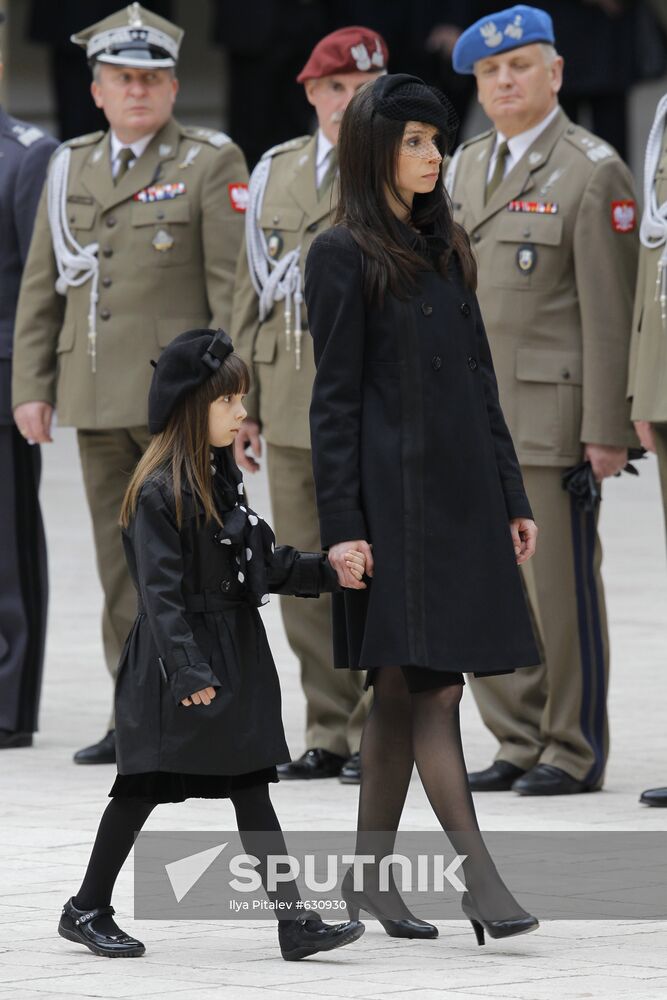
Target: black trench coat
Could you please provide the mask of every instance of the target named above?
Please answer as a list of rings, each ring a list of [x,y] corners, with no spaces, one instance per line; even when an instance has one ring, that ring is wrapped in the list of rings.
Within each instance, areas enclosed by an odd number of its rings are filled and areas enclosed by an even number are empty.
[[[362,253],[347,229],[337,226],[316,238],[307,259],[305,293],[317,369],[310,414],[314,469],[323,547],[361,538],[372,543],[376,571],[367,591],[346,591],[334,600],[335,665],[355,668],[406,665],[487,675],[540,663],[511,538],[508,519],[532,516],[511,438],[501,410],[489,347],[475,295],[463,285],[458,263],[453,263],[447,280],[431,267],[428,241],[418,237],[418,248],[424,251],[424,270],[419,272],[417,291],[405,302],[388,294],[383,307],[365,308],[362,292]]]
[[[246,584],[238,582],[237,545],[221,545],[215,538],[217,526],[196,518],[192,495],[184,494],[184,520],[179,532],[169,489],[153,481],[145,484],[140,495],[137,510],[123,539],[128,566],[139,595],[139,612],[122,652],[116,686],[116,732],[119,775],[158,771],[205,775],[240,775],[290,760],[282,723],[280,685],[260,615]],[[266,558],[266,589],[275,593],[316,597],[322,592],[338,589],[335,575],[325,557],[278,545]],[[216,688],[216,696],[209,706],[181,706],[181,699],[210,685]]]

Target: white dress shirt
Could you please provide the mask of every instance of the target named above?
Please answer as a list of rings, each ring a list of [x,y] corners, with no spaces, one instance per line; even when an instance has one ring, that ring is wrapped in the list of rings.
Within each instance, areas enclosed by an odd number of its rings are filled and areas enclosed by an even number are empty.
[[[130,162],[128,169],[132,169],[135,165],[136,161],[144,152],[153,137],[155,133],[149,134],[130,144],[123,144],[117,137],[113,131],[111,131],[110,140],[110,149],[112,176],[115,178],[120,167],[119,152],[124,148],[131,148],[136,158]]]
[[[333,145],[320,129],[317,134],[316,163],[316,186],[319,189],[329,164],[329,155],[333,148]]]
[[[555,108],[541,121],[535,126],[509,139],[503,134],[498,131],[496,135],[496,140],[489,164],[487,179],[487,184],[494,172],[498,148],[502,142],[506,141],[509,149],[505,162],[504,176],[506,176],[525,154],[539,136],[548,126],[558,113],[561,107],[557,104]]]

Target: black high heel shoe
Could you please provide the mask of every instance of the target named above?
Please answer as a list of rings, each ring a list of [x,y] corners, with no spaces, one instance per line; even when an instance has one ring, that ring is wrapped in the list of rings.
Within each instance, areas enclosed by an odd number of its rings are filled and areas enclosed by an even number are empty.
[[[66,939],[83,945],[96,955],[104,957],[138,957],[144,954],[145,948],[143,943],[119,930],[119,934],[113,935],[97,931],[94,925],[96,919],[102,916],[113,916],[115,912],[112,906],[101,907],[86,911],[77,909],[73,904],[73,896],[64,904],[58,928],[59,935]]]
[[[341,888],[341,893],[346,903],[350,920],[354,921],[358,920],[360,910],[365,910],[379,921],[389,936],[399,938],[422,939],[433,939],[438,937],[439,932],[437,927],[415,917],[411,914],[407,918],[395,919],[387,918],[382,912],[378,901],[373,900],[366,891],[356,891],[351,884],[353,880],[349,869],[344,878]]]
[[[470,921],[474,930],[478,945],[485,945],[485,930],[491,938],[498,939],[505,938],[534,931],[540,926],[537,918],[529,914],[524,917],[520,917],[503,920],[487,920],[480,915],[469,893],[465,893],[462,898],[461,903],[463,911]]]
[[[306,910],[297,918],[293,920],[280,921],[278,925],[278,934],[282,957],[287,961],[297,961],[321,951],[328,951],[351,944],[362,936],[365,930],[364,924],[358,921],[347,922],[331,925],[324,923],[319,915],[311,911]]]

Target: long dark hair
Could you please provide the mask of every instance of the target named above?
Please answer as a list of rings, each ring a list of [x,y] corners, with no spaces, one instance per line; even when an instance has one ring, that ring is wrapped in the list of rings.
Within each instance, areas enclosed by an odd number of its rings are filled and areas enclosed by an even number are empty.
[[[175,406],[163,431],[154,436],[132,475],[122,503],[119,524],[126,529],[135,513],[142,486],[151,477],[167,484],[173,493],[177,526],[181,528],[183,513],[182,484],[186,484],[194,497],[202,505],[205,520],[222,524],[214,503],[211,468],[209,434],[209,407],[218,397],[248,393],[250,376],[244,361],[235,353],[228,355],[217,370],[199,386],[186,394]]]
[[[424,258],[407,244],[400,222],[390,208],[385,192],[387,187],[400,202],[396,184],[396,172],[400,147],[406,123],[375,114],[375,97],[371,81],[357,92],[346,109],[341,125],[338,145],[340,172],[340,195],[334,224],[348,227],[364,254],[364,292],[367,302],[382,302],[387,291],[400,298],[407,298],[413,289],[418,271],[424,269]],[[458,257],[465,285],[474,291],[477,281],[476,262],[465,230],[453,220],[451,202],[441,180],[430,193],[414,195],[410,222],[421,233],[442,237],[447,246],[438,260],[438,270],[446,276],[450,256]],[[441,152],[445,155],[447,138],[443,136],[440,142]]]

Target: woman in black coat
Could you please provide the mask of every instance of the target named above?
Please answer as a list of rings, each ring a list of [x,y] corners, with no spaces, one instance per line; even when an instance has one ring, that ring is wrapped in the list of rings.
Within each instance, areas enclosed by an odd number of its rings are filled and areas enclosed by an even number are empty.
[[[453,119],[446,98],[412,76],[384,76],[361,89],[345,111],[339,143],[340,199],[336,225],[315,240],[307,260],[305,292],[317,368],[311,408],[312,446],[322,542],[348,591],[334,598],[335,665],[368,670],[375,698],[362,738],[358,850],[369,853],[364,833],[387,830],[384,847],[390,851],[415,761],[431,804],[459,854],[467,854],[465,908],[482,943],[484,926],[493,937],[535,929],[537,921],[520,908],[500,879],[479,835],[460,739],[458,708],[466,670],[482,675],[508,672],[540,662],[516,565],[532,556],[537,534],[513,445],[501,411],[491,357],[475,293],[475,264],[465,232],[453,223],[440,169]],[[352,548],[365,554],[369,585],[352,580],[343,557]],[[349,893],[350,913],[379,910],[378,896]],[[405,911],[405,925],[390,932],[433,937],[435,928],[418,926]]]
[[[138,614],[121,656],[116,689],[118,770],[81,889],[63,907],[58,933],[104,957],[132,957],[145,953],[143,944],[123,933],[115,924],[110,900],[115,880],[140,829],[158,802],[180,802],[189,797],[231,798],[245,851],[260,858],[259,875],[266,875],[266,841],[247,831],[272,831],[277,853],[287,853],[267,785],[278,780],[275,765],[290,759],[283,730],[279,681],[258,610],[272,592],[312,597],[337,588],[336,576],[322,555],[275,545],[272,529],[246,505],[240,473],[232,458],[232,441],[246,413],[242,401],[249,384],[248,372],[223,331],[193,330],[178,336],[160,356],[153,378],[149,402],[149,428],[155,436],[131,479],[120,514],[125,552],[138,595]],[[324,924],[316,914],[304,911],[294,882],[269,895],[279,916],[279,942],[284,959],[293,960],[351,943],[364,933],[362,923]],[[364,557],[350,555],[349,568],[361,580]]]

